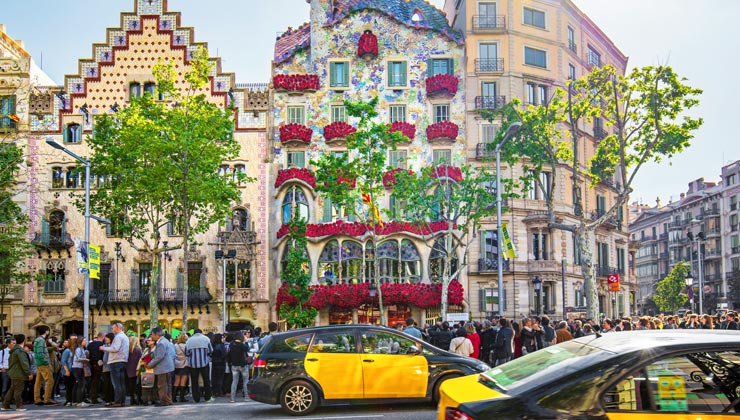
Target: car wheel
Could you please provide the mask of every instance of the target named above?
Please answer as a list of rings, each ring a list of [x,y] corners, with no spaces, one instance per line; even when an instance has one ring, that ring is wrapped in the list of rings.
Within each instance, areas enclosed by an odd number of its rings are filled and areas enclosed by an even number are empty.
[[[444,376],[437,381],[434,387],[433,392],[432,399],[433,397],[433,402],[435,405],[439,403],[439,392],[441,386],[444,381],[451,379],[460,377],[462,375],[456,374],[450,374]]]
[[[290,415],[307,415],[314,411],[318,406],[318,393],[312,385],[304,381],[292,381],[283,388],[280,398],[280,403],[284,411]]]

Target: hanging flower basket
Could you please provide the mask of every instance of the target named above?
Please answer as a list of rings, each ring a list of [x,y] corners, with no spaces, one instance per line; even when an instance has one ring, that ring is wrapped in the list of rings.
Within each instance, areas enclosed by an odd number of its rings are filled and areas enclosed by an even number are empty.
[[[302,74],[280,74],[273,77],[273,85],[276,91],[281,92],[314,92],[320,88],[319,79],[318,75]]]
[[[391,170],[384,173],[382,177],[382,182],[385,188],[391,188],[397,184],[396,178],[396,174],[400,172],[406,172],[410,175],[414,175],[414,171],[400,168],[396,168]]]
[[[280,142],[285,143],[295,141],[306,143],[310,143],[313,132],[312,129],[301,124],[295,123],[292,123],[281,126],[279,130],[280,136]]]
[[[462,182],[462,172],[460,168],[452,166],[445,165],[441,165],[434,168],[431,175],[434,178],[440,178],[444,177],[449,178],[457,182]]]
[[[387,131],[391,132],[395,132],[399,131],[406,137],[411,141],[415,136],[415,125],[405,122],[397,122],[399,121],[391,123],[391,128]]]
[[[324,137],[327,142],[338,141],[344,140],[345,137],[355,132],[356,132],[356,128],[352,126],[345,122],[338,121],[327,125],[324,129]]]
[[[360,38],[358,44],[358,48],[357,53],[360,58],[367,59],[371,59],[377,57],[379,53],[377,37],[369,30],[365,30],[363,34]]]
[[[290,180],[298,180],[302,181],[308,185],[315,189],[316,187],[316,180],[314,175],[309,169],[305,168],[288,168],[290,169],[279,170],[275,183],[274,187],[277,189]]]
[[[444,121],[429,125],[426,129],[427,137],[429,141],[453,141],[458,137],[459,128],[456,124],[450,121]]]
[[[445,74],[439,74],[426,79],[426,87],[428,95],[436,95],[441,94],[453,96],[458,92],[458,79],[456,76]]]

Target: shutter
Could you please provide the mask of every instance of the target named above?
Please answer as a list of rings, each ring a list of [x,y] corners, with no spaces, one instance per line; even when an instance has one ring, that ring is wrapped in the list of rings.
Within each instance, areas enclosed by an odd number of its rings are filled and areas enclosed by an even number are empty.
[[[134,268],[130,268],[130,284],[131,300],[135,300],[138,295],[139,285],[139,279],[137,274]]]
[[[325,198],[324,202],[323,213],[323,218],[324,222],[328,222],[327,223],[332,221],[332,203],[330,199],[329,198]]]
[[[206,279],[207,281],[206,274],[206,265],[201,263],[199,288],[201,289],[201,290],[206,288]]]
[[[486,302],[485,297],[486,293],[486,289],[482,288],[480,289],[479,290],[479,311],[484,313],[487,312]]]
[[[118,274],[117,271],[117,267],[118,263],[113,263],[115,264],[111,264],[111,269],[109,273],[108,280],[108,293],[110,293],[115,290],[116,290],[117,285],[115,283],[115,278],[116,280]]]
[[[452,75],[454,75],[454,59],[451,58],[447,60],[448,62],[447,74]]]
[[[433,72],[433,59],[428,59],[427,62],[427,77],[431,77],[434,75]]]
[[[303,152],[299,152],[295,154],[294,153],[295,159],[295,166],[301,168],[305,168],[305,155]]]
[[[342,64],[342,66],[344,70],[344,81],[343,85],[344,87],[348,87],[349,85],[349,63],[347,62]]]
[[[331,62],[333,63],[330,63],[330,87],[335,87],[336,85],[336,63]]]
[[[407,62],[402,60],[401,65],[401,82],[402,86],[406,86],[407,84]]]
[[[50,231],[49,227],[49,223],[47,219],[43,218],[42,221],[42,229],[41,238],[42,244],[47,245],[48,245],[49,241]]]
[[[182,292],[184,289],[184,275],[178,268],[176,276],[176,296],[177,300],[182,299]]]
[[[67,221],[66,214],[63,218],[61,225],[61,236],[59,239],[60,242],[63,243],[66,241],[66,232],[67,234],[66,225]]]
[[[69,125],[66,125],[62,127],[63,137],[63,143],[67,143],[69,141],[68,138]]]

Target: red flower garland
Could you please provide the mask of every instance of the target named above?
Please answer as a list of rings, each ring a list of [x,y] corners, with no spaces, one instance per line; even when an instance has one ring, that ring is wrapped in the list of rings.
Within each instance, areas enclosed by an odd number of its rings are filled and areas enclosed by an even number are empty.
[[[327,125],[324,129],[324,137],[326,141],[329,141],[336,138],[341,137],[345,137],[350,134],[356,132],[356,128],[345,122],[339,121]]]
[[[377,37],[369,30],[366,30],[360,38],[358,44],[358,48],[357,53],[359,57],[364,58],[367,56],[377,57],[379,53]]]
[[[454,140],[457,138],[459,131],[459,127],[454,123],[450,121],[442,121],[437,123],[429,125],[426,129],[426,132],[428,140],[441,139],[447,139]]]
[[[406,171],[410,175],[414,175],[414,171],[400,168],[395,168],[384,173],[382,177],[382,182],[385,188],[390,188],[397,184],[396,178],[396,174],[400,172]]]
[[[359,283],[357,284],[320,285],[309,286],[313,292],[310,301],[309,306],[319,309],[334,307],[346,309],[357,308],[364,304],[372,304],[378,300],[369,296],[369,283]],[[442,285],[438,283],[431,284],[425,283],[388,283],[380,285],[383,297],[384,305],[412,305],[425,309],[440,305],[441,299]],[[454,305],[462,305],[464,297],[464,290],[462,286],[457,280],[452,280],[448,287],[448,303]],[[283,283],[277,293],[276,305],[278,310],[282,304],[295,305],[297,300],[288,293],[289,287],[288,283]]]
[[[303,91],[318,90],[320,87],[319,79],[318,75],[302,74],[294,74],[290,75],[286,74],[278,74],[273,77],[273,85],[276,90],[295,91]]]
[[[280,139],[281,143],[293,140],[299,140],[305,143],[310,143],[313,132],[314,131],[310,128],[301,124],[295,123],[292,123],[281,126],[279,130],[280,134]]]
[[[446,91],[450,95],[454,96],[457,92],[458,88],[458,81],[457,77],[452,75],[446,74],[439,74],[425,79],[426,81],[427,94],[445,93],[442,91]]]
[[[445,165],[441,165],[434,168],[431,174],[432,178],[447,177],[457,182],[462,182],[462,172],[460,168],[452,166]]]
[[[288,168],[290,169],[279,170],[275,183],[274,187],[278,188],[288,181],[294,179],[300,180],[304,182],[310,186],[315,189],[316,187],[316,180],[314,175],[309,169],[305,168]]]
[[[391,127],[388,131],[392,133],[393,132],[399,131],[411,141],[415,136],[415,126],[409,123],[397,121],[392,123]]]
[[[343,235],[355,237],[361,237],[373,228],[368,225],[360,222],[346,222],[341,219],[331,223],[315,224],[307,224],[306,229],[306,237],[313,238],[336,235]],[[382,227],[378,225],[374,226],[376,235],[389,235],[397,233],[409,233],[419,235],[427,235],[446,230],[448,225],[447,222],[442,221],[436,222],[432,222],[426,225],[420,225],[407,222],[389,221],[391,222],[384,223]],[[277,240],[289,234],[289,225],[283,224],[277,232]]]

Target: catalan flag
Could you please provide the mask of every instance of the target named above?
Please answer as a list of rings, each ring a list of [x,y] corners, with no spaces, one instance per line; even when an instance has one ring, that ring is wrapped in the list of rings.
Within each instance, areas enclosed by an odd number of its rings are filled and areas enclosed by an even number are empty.
[[[373,214],[375,219],[380,227],[383,228],[383,223],[381,217],[380,212],[377,206],[373,203],[372,198],[368,193],[362,192],[362,203],[367,205],[370,209]]]
[[[16,122],[19,122],[20,120],[20,119],[17,114],[13,114],[9,116],[10,119]]]

